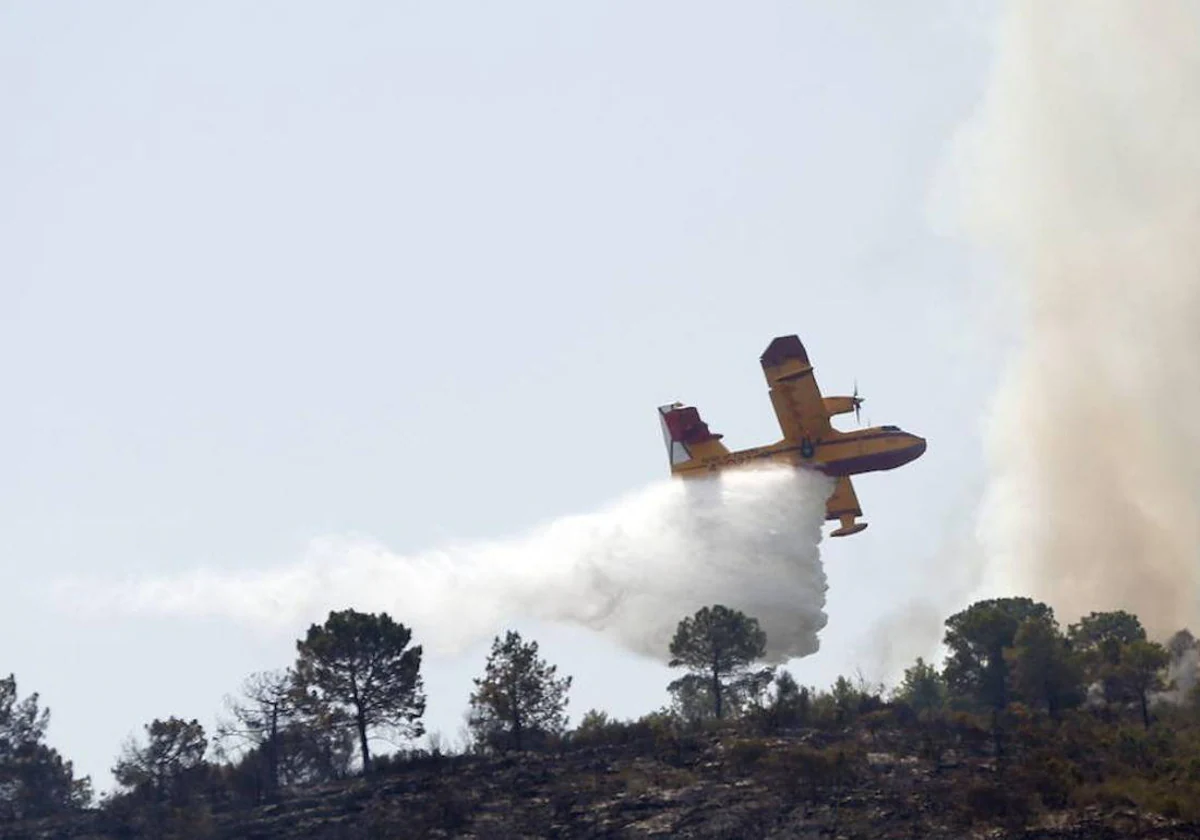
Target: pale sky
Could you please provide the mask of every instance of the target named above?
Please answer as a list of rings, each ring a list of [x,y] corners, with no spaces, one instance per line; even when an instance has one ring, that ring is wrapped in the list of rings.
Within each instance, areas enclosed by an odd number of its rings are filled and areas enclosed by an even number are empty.
[[[972,558],[959,556],[984,474],[980,429],[999,372],[1006,330],[987,263],[930,225],[929,192],[955,131],[980,100],[988,68],[993,3],[400,3],[74,3],[0,2],[0,433],[0,670],[53,710],[48,739],[103,788],[123,739],[157,716],[198,717],[206,726],[250,671],[288,666],[304,626],[281,638],[218,620],[77,616],[58,608],[46,594],[56,581],[286,566],[322,535],[364,534],[400,553],[519,533],[560,516],[592,510],[668,474],[654,407],[676,399],[695,404],[732,447],[759,445],[779,436],[756,358],[774,335],[800,334],[826,393],[848,393],[857,379],[870,423],[894,423],[928,438],[928,454],[911,466],[856,482],[870,529],[821,546],[830,585],[822,652],[789,665],[800,681],[821,686],[858,667],[882,679],[883,662],[916,655],[944,616],[962,605]],[[571,718],[594,706],[632,717],[661,705],[671,672],[579,630],[513,619],[574,682]],[[456,659],[427,658],[428,727],[453,739],[486,643]]]

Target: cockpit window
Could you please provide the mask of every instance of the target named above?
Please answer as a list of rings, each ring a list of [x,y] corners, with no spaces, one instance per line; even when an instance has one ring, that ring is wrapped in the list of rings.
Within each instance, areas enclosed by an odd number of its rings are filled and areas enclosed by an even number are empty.
[[[900,427],[893,425],[885,425],[880,428],[884,431],[895,432],[901,431]]]

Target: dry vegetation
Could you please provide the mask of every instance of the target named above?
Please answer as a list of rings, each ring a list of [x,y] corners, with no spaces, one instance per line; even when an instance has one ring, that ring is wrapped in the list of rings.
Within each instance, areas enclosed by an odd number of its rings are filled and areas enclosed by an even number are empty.
[[[299,718],[297,741],[286,740],[287,729],[220,764],[199,758],[202,729],[194,722],[157,722],[158,743],[129,748],[121,759],[130,775],[122,790],[94,807],[65,806],[51,815],[0,822],[2,838],[262,838],[583,837],[866,838],[1179,838],[1200,836],[1200,693],[1187,687],[1198,648],[1190,634],[1181,633],[1165,647],[1147,641],[1136,618],[1124,613],[1093,614],[1062,632],[1045,606],[1022,598],[980,602],[946,620],[949,655],[942,669],[917,660],[894,691],[841,678],[827,691],[800,687],[786,671],[766,675],[746,661],[719,674],[724,714],[718,719],[710,677],[676,680],[674,705],[628,722],[591,710],[570,730],[560,714],[568,685],[517,636],[498,642],[483,684],[524,685],[528,703],[511,694],[478,719],[477,737],[456,754],[433,747],[374,757],[367,775],[349,766],[355,745],[334,731],[346,721]],[[746,626],[745,638],[757,638],[753,622],[731,614],[729,626]],[[510,737],[509,719],[520,722],[519,742]]]

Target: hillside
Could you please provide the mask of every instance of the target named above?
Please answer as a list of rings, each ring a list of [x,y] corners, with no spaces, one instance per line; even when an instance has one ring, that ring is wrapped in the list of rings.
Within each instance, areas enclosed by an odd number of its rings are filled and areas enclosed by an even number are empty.
[[[0,836],[28,840],[149,837],[186,840],[467,837],[988,838],[1179,838],[1200,836],[1200,643],[1185,629],[1163,644],[1149,641],[1137,617],[1124,612],[1091,613],[1063,630],[1046,604],[1018,597],[979,601],[946,619],[948,656],[940,668],[918,658],[893,690],[839,677],[829,691],[800,686],[787,670],[755,667],[765,635],[753,619],[717,604],[681,621],[671,649],[690,670],[669,685],[672,705],[623,722],[592,708],[571,728],[564,714],[571,682],[514,631],[496,639],[470,704],[466,741],[451,754],[432,736],[427,747],[374,755],[367,736],[407,731],[414,746],[421,728],[402,726],[423,713],[418,667],[408,630],[385,615],[341,611],[310,630],[294,668],[247,681],[244,704],[219,728],[214,748],[198,720],[157,719],[146,726],[146,741],[128,743],[112,770],[120,788],[93,806],[89,783],[43,741],[47,712],[39,711],[36,694],[21,701],[11,676],[0,685]],[[373,676],[345,687],[332,678],[344,673]]]
[[[1193,838],[1200,835],[1200,822],[1169,818],[1109,790],[1079,788],[1059,803],[1052,778],[1037,775],[1039,760],[1035,751],[1014,748],[999,764],[985,734],[968,724],[949,729],[896,725],[887,711],[835,731],[796,729],[769,736],[740,734],[732,730],[687,735],[662,732],[625,743],[565,747],[557,751],[492,757],[424,755],[383,768],[373,780],[354,779],[297,792],[275,805],[237,809],[211,801],[196,801],[171,809],[146,806],[83,814],[75,818],[9,824],[0,836],[12,840],[148,837],[342,840],[346,838],[679,837],[730,838]]]

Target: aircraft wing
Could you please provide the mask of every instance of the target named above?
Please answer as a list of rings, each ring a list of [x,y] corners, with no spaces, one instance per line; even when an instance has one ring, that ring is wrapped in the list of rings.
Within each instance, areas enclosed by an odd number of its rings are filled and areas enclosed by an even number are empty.
[[[831,424],[803,344],[796,335],[775,338],[759,359],[770,388],[770,396],[785,438],[790,441],[798,441],[806,437],[816,441],[824,437],[831,431]]]
[[[838,477],[834,490],[826,502],[827,520],[839,520],[845,517],[855,517],[863,515],[860,504],[850,478],[846,476]]]

